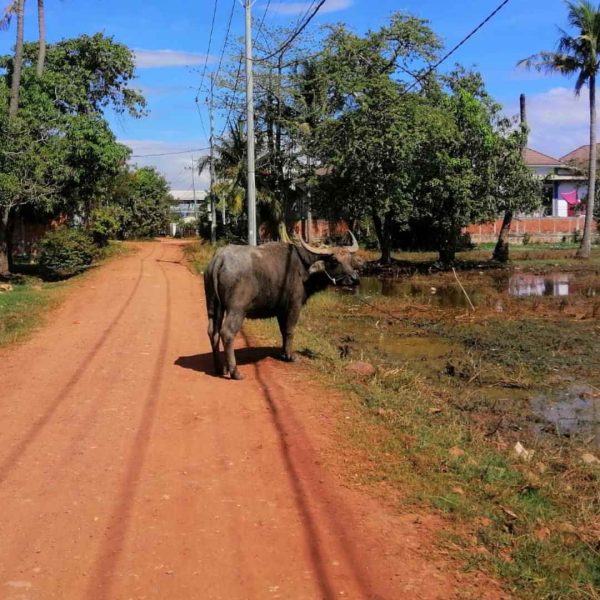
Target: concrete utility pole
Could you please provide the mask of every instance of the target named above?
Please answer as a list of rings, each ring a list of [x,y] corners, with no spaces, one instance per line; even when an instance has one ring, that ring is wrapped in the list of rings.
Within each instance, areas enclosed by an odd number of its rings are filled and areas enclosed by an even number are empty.
[[[192,179],[192,189],[193,193],[194,211],[194,216],[197,221],[198,218],[197,201],[195,183],[195,172],[196,166],[194,156],[192,153],[191,159],[192,163],[191,167]]]
[[[252,36],[251,0],[244,0],[245,16],[245,47],[246,57],[245,61],[246,69],[246,102],[247,124],[247,197],[248,219],[248,244],[252,246],[257,246],[256,215],[255,165],[254,123],[253,92]]]
[[[210,229],[211,235],[211,244],[216,244],[217,230],[216,206],[213,187],[215,182],[214,159],[214,134],[213,111],[213,77],[210,77],[210,92],[209,111],[210,127],[210,163],[209,167],[210,173],[210,199],[211,221],[211,225]]]

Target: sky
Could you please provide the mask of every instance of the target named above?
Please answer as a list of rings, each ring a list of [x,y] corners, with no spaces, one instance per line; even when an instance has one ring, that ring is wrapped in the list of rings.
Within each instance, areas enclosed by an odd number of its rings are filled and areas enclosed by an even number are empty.
[[[214,0],[46,0],[47,34],[50,43],[66,38],[100,31],[135,50],[138,77],[134,86],[142,91],[148,102],[149,115],[141,120],[108,115],[118,140],[133,148],[132,162],[140,166],[152,165],[165,175],[173,190],[186,190],[192,187],[192,157],[197,159],[208,145],[205,131],[208,120],[206,109],[201,107],[203,126],[195,100],[205,62],[209,73],[217,69],[231,11],[234,6],[230,37],[243,36],[244,16],[239,0],[217,0],[217,10],[210,54],[208,48]],[[500,12],[440,67],[440,71],[448,70],[457,62],[480,71],[491,95],[503,105],[507,114],[518,114],[519,93],[526,93],[530,131],[529,146],[554,157],[559,157],[588,141],[588,108],[586,91],[577,99],[573,93],[574,80],[556,76],[545,76],[516,66],[518,61],[542,50],[554,50],[559,26],[566,27],[566,10],[563,0],[511,0]],[[310,26],[314,29],[333,23],[345,23],[357,33],[381,28],[395,11],[406,12],[426,20],[448,48],[457,43],[500,4],[499,0],[328,0]],[[311,3],[286,0],[271,0],[264,22],[273,27],[294,25]],[[26,6],[26,40],[35,41],[37,36],[37,3],[29,0]],[[11,52],[14,44],[15,24],[7,31],[0,31],[0,54]],[[268,0],[256,0],[252,11],[257,22],[262,19]],[[204,174],[194,182],[198,189],[207,188],[208,176]],[[216,130],[221,131],[223,116],[216,116]]]

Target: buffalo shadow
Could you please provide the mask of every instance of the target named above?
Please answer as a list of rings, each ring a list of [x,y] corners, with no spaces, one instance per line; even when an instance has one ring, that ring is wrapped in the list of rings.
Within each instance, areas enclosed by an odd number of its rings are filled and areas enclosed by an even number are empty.
[[[241,365],[256,364],[267,358],[281,359],[282,352],[281,347],[269,346],[267,347],[251,347],[237,348],[235,351],[237,364]],[[220,374],[215,373],[212,351],[207,353],[198,354],[187,356],[181,356],[175,360],[174,364],[182,368],[188,369],[207,374],[211,376],[222,377]]]

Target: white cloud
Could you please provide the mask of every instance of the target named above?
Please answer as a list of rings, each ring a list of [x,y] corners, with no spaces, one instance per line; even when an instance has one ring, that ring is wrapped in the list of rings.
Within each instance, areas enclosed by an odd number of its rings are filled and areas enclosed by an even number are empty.
[[[310,8],[313,3],[309,2],[293,2],[289,3],[279,2],[275,2],[270,5],[270,11],[277,14],[286,15],[298,15],[306,12]],[[349,8],[353,4],[353,0],[327,0],[321,8],[319,12],[321,14],[343,10]]]
[[[155,68],[178,67],[204,64],[206,58],[205,54],[186,52],[169,49],[159,49],[155,50],[141,49],[135,49],[134,52],[136,60],[136,64],[138,68]],[[214,62],[214,57],[208,56],[208,64]]]
[[[551,156],[559,158],[574,149],[589,142],[589,106],[587,94],[587,90],[583,89],[580,97],[575,96],[573,88],[561,87],[555,87],[545,92],[527,96],[527,117],[530,130],[528,146]],[[506,105],[506,111],[510,114],[518,114],[518,105]]]
[[[133,156],[130,160],[130,164],[140,166],[154,166],[168,180],[171,189],[181,190],[192,189],[192,174],[191,169],[193,155],[195,160],[206,154],[206,150],[198,150],[208,145],[205,140],[194,139],[174,142],[155,140],[120,139],[119,142],[131,148]],[[209,181],[208,173],[204,172],[201,176],[195,175],[196,190],[208,189]]]

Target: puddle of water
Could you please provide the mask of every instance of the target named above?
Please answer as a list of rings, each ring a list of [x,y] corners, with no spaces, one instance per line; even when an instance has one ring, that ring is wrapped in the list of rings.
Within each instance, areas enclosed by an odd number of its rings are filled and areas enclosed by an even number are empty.
[[[415,335],[405,336],[400,335],[394,331],[394,326],[385,321],[374,322],[355,319],[349,329],[352,335],[340,339],[340,349],[348,350],[348,357],[352,359],[362,359],[361,351],[373,350],[380,355],[400,365],[407,362],[417,363],[420,370],[431,372],[438,371],[445,365],[448,356],[457,349],[456,345],[440,337]]]
[[[379,295],[417,300],[422,303],[447,308],[459,307],[461,308],[470,306],[464,294],[457,285],[428,286],[430,285],[413,283],[405,279],[379,279],[372,277],[363,277],[356,293],[360,296],[368,296]],[[469,290],[469,295],[475,304],[484,300],[481,290]]]
[[[600,391],[586,384],[572,384],[569,388],[555,393],[543,394],[534,397],[531,402],[532,410],[539,420],[534,429],[539,433],[554,433],[560,436],[586,438],[600,448]]]
[[[573,273],[555,273],[544,275],[537,275],[525,273],[518,273],[509,277],[503,274],[494,276],[490,279],[486,279],[486,285],[472,285],[467,281],[463,284],[473,304],[477,306],[494,304],[499,298],[495,293],[502,295],[506,294],[514,298],[541,297],[564,297],[572,295],[583,296],[589,298],[600,297],[600,278],[596,276],[580,275]],[[470,305],[464,294],[457,284],[451,283],[440,285],[431,285],[413,282],[409,279],[380,279],[373,277],[362,277],[359,288],[352,292],[364,297],[380,295],[415,300],[423,304],[429,304],[443,308],[466,308]]]
[[[541,276],[530,274],[516,274],[510,277],[508,284],[508,291],[509,295],[517,297],[544,296],[566,296],[570,295],[573,275],[568,273],[556,273]]]

